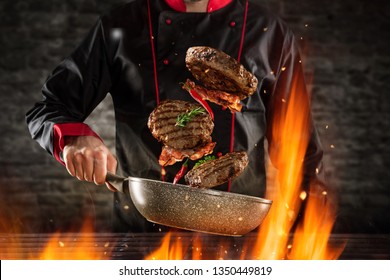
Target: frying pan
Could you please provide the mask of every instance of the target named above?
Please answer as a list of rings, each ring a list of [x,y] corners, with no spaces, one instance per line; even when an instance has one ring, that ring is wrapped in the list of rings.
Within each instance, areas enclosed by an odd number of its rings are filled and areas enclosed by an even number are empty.
[[[245,195],[209,189],[191,187],[186,185],[169,183],[155,180],[132,177],[125,178],[114,174],[108,173],[106,177],[106,181],[119,191],[129,195],[138,211],[148,220],[155,223],[171,227],[194,231],[221,235],[234,236],[241,236],[251,231],[260,225],[271,207],[272,201],[266,199]]]

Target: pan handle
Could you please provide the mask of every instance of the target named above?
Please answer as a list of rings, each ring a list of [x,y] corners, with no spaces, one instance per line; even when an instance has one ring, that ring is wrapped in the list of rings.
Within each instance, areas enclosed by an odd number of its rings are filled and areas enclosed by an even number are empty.
[[[112,173],[111,172],[107,172],[106,178],[106,182],[109,184],[118,191],[123,193],[124,191],[123,186],[126,179],[126,178],[120,176]]]

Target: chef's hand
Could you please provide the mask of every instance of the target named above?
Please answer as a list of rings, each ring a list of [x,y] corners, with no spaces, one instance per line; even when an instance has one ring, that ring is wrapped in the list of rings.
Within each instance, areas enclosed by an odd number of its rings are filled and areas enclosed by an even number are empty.
[[[116,173],[117,161],[113,155],[100,139],[94,136],[74,136],[65,138],[65,146],[63,150],[63,159],[69,174],[83,181],[93,182],[97,185],[104,184],[107,172]],[[106,183],[107,188],[113,191],[117,191],[112,187]]]

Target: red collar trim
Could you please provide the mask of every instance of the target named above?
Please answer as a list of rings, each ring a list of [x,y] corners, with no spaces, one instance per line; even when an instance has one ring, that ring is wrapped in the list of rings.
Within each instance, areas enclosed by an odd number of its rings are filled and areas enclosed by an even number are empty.
[[[209,0],[207,11],[208,13],[213,12],[224,7],[233,1],[234,0]],[[186,7],[183,0],[165,0],[166,3],[173,9],[180,12],[186,12]]]

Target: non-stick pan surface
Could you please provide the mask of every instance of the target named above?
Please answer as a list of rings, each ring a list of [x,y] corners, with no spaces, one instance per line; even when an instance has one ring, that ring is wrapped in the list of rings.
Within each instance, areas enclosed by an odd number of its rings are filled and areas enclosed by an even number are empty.
[[[148,220],[155,223],[172,227],[195,231],[222,235],[237,236],[243,235],[251,231],[261,224],[268,212],[272,203],[272,201],[261,198],[233,193],[209,189],[196,188],[185,185],[169,183],[155,180],[138,178],[134,177],[122,178],[115,175],[109,174],[106,181],[110,183],[120,191],[129,194],[134,204],[140,213]]]

